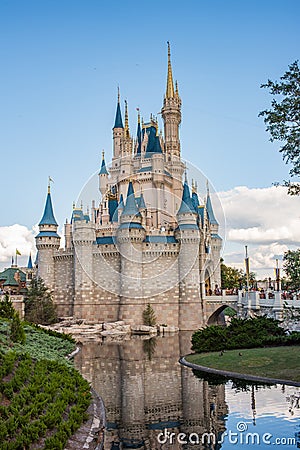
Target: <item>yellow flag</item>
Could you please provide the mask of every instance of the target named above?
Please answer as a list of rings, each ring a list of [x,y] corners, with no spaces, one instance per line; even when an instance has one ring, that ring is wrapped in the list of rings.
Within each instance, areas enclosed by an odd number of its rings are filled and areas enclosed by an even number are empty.
[[[21,257],[21,254],[19,250],[17,248],[16,251],[16,255],[20,255]]]

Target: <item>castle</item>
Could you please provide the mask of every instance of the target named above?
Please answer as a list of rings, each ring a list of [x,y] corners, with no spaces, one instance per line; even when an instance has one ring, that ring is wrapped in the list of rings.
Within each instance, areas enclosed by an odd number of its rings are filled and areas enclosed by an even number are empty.
[[[123,320],[130,324],[142,324],[143,312],[149,303],[154,310],[158,323],[177,327],[182,330],[197,329],[206,322],[206,296],[220,284],[220,255],[222,240],[218,233],[219,226],[214,214],[209,189],[203,203],[197,193],[197,183],[193,181],[191,194],[181,154],[179,128],[181,121],[181,101],[177,84],[173,82],[170,48],[168,43],[168,57],[167,80],[161,115],[164,126],[164,133],[159,132],[157,119],[151,115],[148,123],[141,121],[139,112],[136,139],[130,135],[127,102],[125,102],[124,125],[120,104],[119,91],[113,134],[113,155],[110,167],[106,166],[104,155],[98,177],[101,200],[98,205],[93,201],[91,211],[85,213],[82,207],[74,207],[70,223],[66,222],[64,226],[64,248],[60,249],[60,237],[57,232],[58,226],[54,216],[49,182],[45,207],[36,238],[37,256],[37,273],[51,290],[60,316],[72,316],[92,321],[105,322]]]

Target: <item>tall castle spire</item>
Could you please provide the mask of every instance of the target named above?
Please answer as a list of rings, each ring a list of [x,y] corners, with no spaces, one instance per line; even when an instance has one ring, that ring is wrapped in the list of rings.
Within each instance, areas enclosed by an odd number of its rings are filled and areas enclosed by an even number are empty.
[[[120,101],[120,95],[119,86],[118,89],[118,96],[117,107],[115,121],[114,128],[123,128],[122,115],[121,116]]]
[[[169,41],[167,42],[168,48],[168,66],[167,79],[166,94],[166,98],[173,98],[174,96],[174,87],[172,71],[171,58],[170,45]]]
[[[127,100],[125,100],[125,126],[124,128],[125,138],[129,138],[130,136],[129,127],[128,110]]]
[[[113,129],[113,157],[115,158],[119,158],[121,154],[121,142],[124,134],[124,130],[121,111],[120,104],[120,95],[119,86],[118,88],[117,107],[116,112],[115,121]]]
[[[176,91],[174,90],[174,86],[172,70],[171,57],[170,44],[168,41],[168,60],[167,77],[166,92],[164,98],[163,106],[161,112],[164,123],[165,146],[165,150],[167,154],[171,157],[180,158],[180,147],[179,130],[179,126],[181,122],[181,100],[179,96],[177,82],[176,85]]]

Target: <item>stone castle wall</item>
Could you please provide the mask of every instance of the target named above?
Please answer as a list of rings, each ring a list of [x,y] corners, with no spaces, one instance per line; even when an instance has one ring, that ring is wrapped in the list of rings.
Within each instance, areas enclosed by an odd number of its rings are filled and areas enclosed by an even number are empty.
[[[157,319],[157,324],[164,324],[185,329],[196,329],[202,324],[203,316],[199,288],[199,279],[196,275],[198,262],[196,262],[194,272],[188,278],[193,284],[187,283],[184,293],[180,291],[179,276],[179,254],[183,252],[179,244],[160,244],[141,243],[141,260],[131,263],[130,258],[126,260],[126,271],[131,277],[121,275],[121,262],[122,258],[118,246],[113,245],[87,246],[79,253],[76,249],[56,252],[54,257],[55,277],[55,285],[54,298],[59,316],[72,316],[96,322],[110,322],[120,320],[124,320],[131,325],[143,323],[143,312],[149,302],[153,308]],[[126,282],[130,295],[123,295]],[[189,258],[189,250],[184,252],[185,258]],[[90,260],[88,265],[85,260],[86,256]],[[137,265],[139,265],[139,273],[137,273]]]

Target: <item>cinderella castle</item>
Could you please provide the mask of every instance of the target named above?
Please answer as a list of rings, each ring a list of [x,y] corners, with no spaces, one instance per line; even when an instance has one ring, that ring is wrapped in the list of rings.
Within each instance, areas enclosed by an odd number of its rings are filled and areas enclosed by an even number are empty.
[[[215,217],[208,187],[205,199],[201,200],[197,192],[197,182],[193,180],[191,192],[188,185],[185,165],[182,160],[179,133],[181,118],[181,100],[177,84],[173,82],[170,48],[168,43],[168,62],[166,87],[161,114],[165,133],[159,132],[157,119],[151,115],[149,122],[141,121],[139,112],[135,139],[130,134],[127,102],[122,116],[119,92],[113,131],[113,157],[109,168],[105,162],[104,152],[98,177],[101,200],[98,204],[92,200],[90,212],[84,212],[82,208],[74,205],[71,220],[64,225],[64,248],[60,248],[60,238],[54,214],[49,183],[44,211],[36,238],[37,256],[37,274],[53,292],[59,316],[72,316],[96,322],[108,322],[123,320],[129,324],[143,324],[143,312],[149,303],[153,307],[158,324],[172,325],[182,330],[198,329],[206,320],[206,297],[220,284],[220,255],[222,240],[218,234],[219,226]]]

